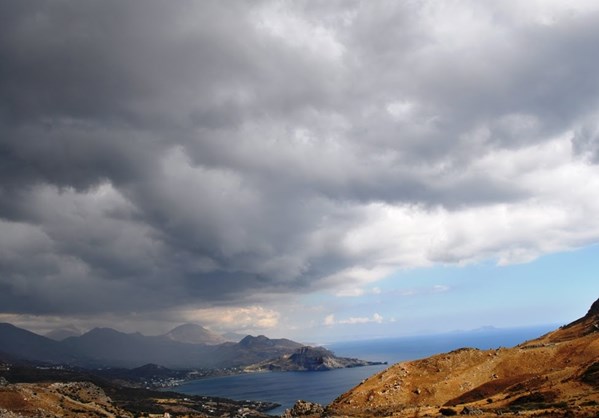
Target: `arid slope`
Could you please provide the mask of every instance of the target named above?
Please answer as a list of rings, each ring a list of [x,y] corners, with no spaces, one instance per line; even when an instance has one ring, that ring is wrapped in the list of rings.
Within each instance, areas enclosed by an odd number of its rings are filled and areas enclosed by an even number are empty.
[[[461,413],[482,416],[513,415],[599,417],[599,299],[593,305],[585,317],[546,335],[513,348],[492,350],[462,349],[424,359],[397,364],[370,378],[334,401],[327,409],[328,416],[364,417],[369,416],[396,416],[403,417],[451,415]]]
[[[21,417],[60,417],[71,418],[106,417],[110,418],[123,417],[133,417],[133,415],[113,405],[111,400],[107,397],[102,389],[90,383],[84,382],[73,382],[69,383],[23,384],[4,385],[0,387],[0,417],[12,418]]]

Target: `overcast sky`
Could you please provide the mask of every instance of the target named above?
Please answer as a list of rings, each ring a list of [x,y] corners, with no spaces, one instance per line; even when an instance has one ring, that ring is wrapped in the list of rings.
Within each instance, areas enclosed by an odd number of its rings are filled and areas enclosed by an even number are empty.
[[[599,248],[599,101],[599,4],[595,1],[241,1],[5,0],[0,3],[0,319],[41,331],[69,323],[84,329],[99,325],[158,334],[182,322],[196,321],[215,330],[307,338],[405,334],[492,325],[507,326],[569,321],[585,311],[599,295]]]

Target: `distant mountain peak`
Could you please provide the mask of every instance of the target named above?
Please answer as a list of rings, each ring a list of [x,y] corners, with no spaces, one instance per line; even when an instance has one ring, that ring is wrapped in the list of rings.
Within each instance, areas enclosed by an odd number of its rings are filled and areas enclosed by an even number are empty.
[[[275,341],[270,339],[263,335],[256,336],[248,335],[242,339],[239,343],[241,346],[245,346],[245,347],[261,345],[262,346],[266,345],[271,346],[275,345]]]
[[[248,335],[241,340],[243,341],[266,341],[270,340],[269,338],[264,335],[252,336],[254,335]]]
[[[67,338],[80,336],[82,334],[81,330],[73,325],[66,325],[68,326],[61,327],[50,331],[45,334],[46,337],[52,339],[56,341],[61,341]]]
[[[190,323],[185,323],[175,328],[162,336],[171,340],[185,343],[196,344],[217,345],[226,342],[226,339],[222,336],[210,330],[209,330],[198,324]]]
[[[123,334],[123,333],[112,328],[106,327],[96,327],[83,334],[84,336],[97,335],[110,335]]]

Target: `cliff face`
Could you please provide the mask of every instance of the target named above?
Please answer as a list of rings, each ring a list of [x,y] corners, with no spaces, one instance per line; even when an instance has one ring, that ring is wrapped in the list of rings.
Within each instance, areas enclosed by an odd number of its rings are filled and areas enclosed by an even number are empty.
[[[548,416],[599,416],[599,300],[583,318],[537,339],[523,343],[515,348],[491,350],[462,349],[424,359],[397,364],[367,380],[334,401],[327,409],[328,416],[364,417],[369,416],[397,416],[402,417],[452,415],[462,413],[483,416],[495,416],[502,414]]]

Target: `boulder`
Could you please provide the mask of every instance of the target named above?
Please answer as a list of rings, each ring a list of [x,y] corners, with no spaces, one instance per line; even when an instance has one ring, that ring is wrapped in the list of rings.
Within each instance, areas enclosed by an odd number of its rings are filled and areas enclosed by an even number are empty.
[[[291,409],[286,409],[284,413],[280,416],[283,418],[306,417],[320,417],[324,410],[323,406],[317,403],[314,403],[302,400],[298,400]]]

